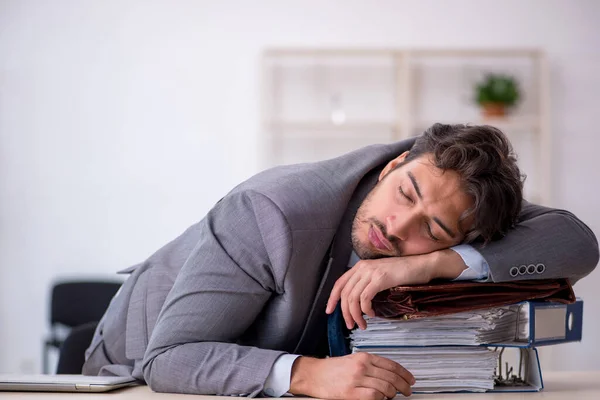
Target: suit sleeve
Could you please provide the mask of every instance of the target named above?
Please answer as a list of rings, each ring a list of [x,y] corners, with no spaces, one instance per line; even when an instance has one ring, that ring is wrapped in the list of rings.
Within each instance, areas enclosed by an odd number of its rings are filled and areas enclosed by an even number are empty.
[[[255,396],[260,393],[274,363],[284,352],[239,345],[235,343],[253,323],[271,296],[283,290],[281,274],[287,266],[291,251],[291,238],[285,218],[277,206],[262,194],[244,192],[227,196],[218,203],[205,218],[201,238],[180,271],[160,313],[143,360],[144,379],[154,391],[197,394],[246,395]]]
[[[599,258],[598,242],[593,232],[580,220],[574,215],[568,211],[540,206],[524,201],[518,224],[501,239],[492,242],[478,249],[488,263],[490,270],[488,281],[499,282],[512,280],[569,278],[572,284],[590,273],[597,265]]]

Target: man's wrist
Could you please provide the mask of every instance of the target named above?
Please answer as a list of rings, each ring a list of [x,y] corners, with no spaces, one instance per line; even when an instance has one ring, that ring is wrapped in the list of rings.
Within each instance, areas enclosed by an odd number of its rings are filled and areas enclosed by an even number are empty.
[[[467,268],[461,256],[456,252],[450,249],[444,249],[442,250],[436,251],[429,254],[430,258],[429,264],[431,279],[455,279]]]
[[[289,393],[296,395],[309,395],[310,381],[310,371],[319,360],[315,358],[300,356],[294,362],[291,373]]]

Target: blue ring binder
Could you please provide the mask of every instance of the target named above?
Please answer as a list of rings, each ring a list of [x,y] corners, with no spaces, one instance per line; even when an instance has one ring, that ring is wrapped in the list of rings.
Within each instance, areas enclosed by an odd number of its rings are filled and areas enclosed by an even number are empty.
[[[536,392],[543,389],[542,371],[538,353],[536,347],[563,343],[580,341],[582,337],[583,309],[583,300],[577,297],[576,302],[571,304],[537,301],[527,301],[519,303],[522,307],[527,307],[528,317],[527,337],[519,340],[515,332],[515,341],[499,343],[489,343],[478,345],[483,347],[516,348],[527,353],[526,371],[524,375],[529,385],[513,386],[498,386],[488,392]],[[349,333],[344,323],[340,303],[328,318],[328,340],[330,351],[330,356],[335,357],[353,353],[350,346]],[[368,346],[363,349],[375,349],[379,347],[387,348],[394,347],[420,347],[418,346]],[[515,328],[520,324],[518,319]]]

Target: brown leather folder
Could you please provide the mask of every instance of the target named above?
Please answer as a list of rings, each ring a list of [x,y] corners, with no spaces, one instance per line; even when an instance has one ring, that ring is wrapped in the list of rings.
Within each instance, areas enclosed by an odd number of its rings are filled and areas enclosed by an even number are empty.
[[[575,302],[575,296],[571,285],[567,279],[553,279],[551,280],[528,280],[493,283],[461,282],[433,282],[424,285],[406,286],[400,286],[378,293],[373,300],[373,309],[378,317],[412,319],[512,304],[527,300],[550,301],[568,304]]]

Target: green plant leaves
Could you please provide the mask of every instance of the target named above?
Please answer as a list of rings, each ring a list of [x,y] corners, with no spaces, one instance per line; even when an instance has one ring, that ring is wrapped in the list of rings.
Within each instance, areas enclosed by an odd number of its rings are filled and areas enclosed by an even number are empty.
[[[509,106],[515,105],[520,98],[520,90],[517,82],[515,78],[508,75],[496,74],[487,74],[483,82],[476,84],[476,102],[481,105],[488,103],[500,103]]]

